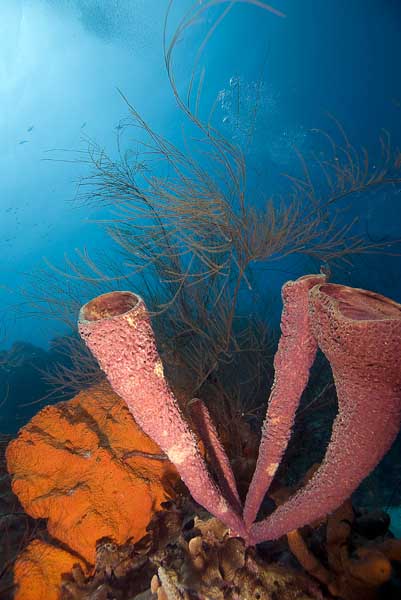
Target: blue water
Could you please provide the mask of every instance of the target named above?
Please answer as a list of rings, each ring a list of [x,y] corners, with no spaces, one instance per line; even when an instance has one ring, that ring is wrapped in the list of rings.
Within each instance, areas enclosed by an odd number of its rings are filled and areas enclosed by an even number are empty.
[[[194,148],[193,129],[177,106],[165,69],[163,54],[163,27],[168,1],[159,0],[2,0],[0,7],[1,114],[0,119],[0,253],[1,257],[0,306],[3,327],[0,349],[21,341],[47,351],[53,338],[68,331],[64,323],[44,317],[40,308],[32,308],[31,282],[39,277],[38,271],[50,262],[53,268],[69,272],[66,260],[79,260],[75,249],[86,249],[91,257],[99,251],[114,255],[115,245],[93,220],[109,216],[108,208],[75,203],[78,177],[87,174],[85,166],[70,162],[86,149],[88,137],[115,156],[117,124],[129,114],[120,89],[151,127],[182,149],[184,133]],[[232,8],[206,45],[195,71],[197,83],[201,68],[206,69],[199,104],[200,117],[205,119],[215,104],[214,125],[233,142],[247,148],[248,188],[258,202],[284,188],[282,173],[301,175],[298,151],[307,161],[327,151],[327,144],[314,130],[325,130],[340,143],[344,141],[330,114],[340,123],[356,148],[364,146],[379,169],[378,137],[383,129],[389,132],[394,146],[401,146],[401,85],[396,58],[401,56],[401,4],[396,0],[302,0],[272,0],[272,5],[286,14],[283,18],[245,2],[232,3]],[[368,194],[357,195],[344,219],[359,217],[358,231],[376,240],[392,242],[401,236],[401,187],[381,185]],[[336,281],[373,289],[401,301],[400,257],[367,255],[339,268],[333,266]],[[184,95],[202,40],[228,3],[204,11],[178,42],[174,54],[175,75],[178,91]],[[278,302],[280,287],[287,280],[318,268],[320,263],[297,256],[272,264],[261,285]],[[193,4],[192,0],[174,1],[166,33],[170,36],[185,13]],[[22,421],[13,421],[14,410],[8,411],[0,428],[13,431]],[[255,123],[251,146],[247,147],[250,122]],[[208,3],[199,1],[199,10]]]

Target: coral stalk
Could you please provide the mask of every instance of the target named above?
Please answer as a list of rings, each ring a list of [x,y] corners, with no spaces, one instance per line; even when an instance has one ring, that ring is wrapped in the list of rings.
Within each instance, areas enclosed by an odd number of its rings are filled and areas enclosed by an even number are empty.
[[[388,451],[398,432],[401,421],[401,305],[378,294],[364,290],[333,284],[319,284],[309,292],[309,309],[311,326],[319,346],[331,364],[338,397],[338,414],[334,422],[331,439],[324,459],[320,467],[305,487],[277,509],[268,519],[254,524],[251,529],[251,544],[277,538],[288,532],[325,516],[343,503]]]
[[[273,479],[289,441],[296,412],[303,391],[309,379],[309,373],[317,351],[317,344],[311,331],[308,310],[308,293],[312,287],[325,281],[325,275],[309,275],[286,283],[282,288],[283,308],[281,327],[282,333],[274,360],[275,376],[268,404],[266,417],[263,427],[257,463],[247,496],[244,511],[244,520],[248,528],[255,520],[261,503]]]
[[[232,529],[234,534],[247,537],[241,518],[225,499],[214,482],[199,451],[195,437],[184,418],[181,412],[176,399],[165,378],[162,363],[158,353],[149,314],[143,301],[138,295],[126,291],[104,294],[94,299],[82,307],[79,316],[79,333],[98,361],[114,390],[126,403],[136,422],[160,447],[176,467],[182,479],[189,489],[195,500]]]

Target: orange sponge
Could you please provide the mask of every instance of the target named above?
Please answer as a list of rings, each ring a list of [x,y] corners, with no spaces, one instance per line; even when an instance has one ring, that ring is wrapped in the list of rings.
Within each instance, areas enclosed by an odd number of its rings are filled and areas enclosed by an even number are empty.
[[[20,432],[17,438],[9,444],[6,454],[8,470],[12,476],[12,487],[27,513],[33,517],[47,519],[49,533],[90,562],[94,564],[96,543],[100,538],[109,537],[120,545],[132,537],[135,541],[142,537],[152,516],[171,495],[172,485],[178,478],[176,470],[152,440],[141,431],[130,414],[125,404],[108,386],[102,385],[80,393],[72,400],[43,408]]]

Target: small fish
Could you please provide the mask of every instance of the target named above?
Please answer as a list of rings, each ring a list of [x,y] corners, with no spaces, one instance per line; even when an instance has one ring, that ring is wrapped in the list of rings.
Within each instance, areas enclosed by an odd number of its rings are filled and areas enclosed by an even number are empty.
[[[19,143],[19,145],[21,145],[25,144],[29,142],[29,140],[21,140]]]
[[[27,130],[27,132],[31,132],[34,128],[34,125],[31,125]]]
[[[81,129],[83,129],[87,124],[86,120],[81,126]]]

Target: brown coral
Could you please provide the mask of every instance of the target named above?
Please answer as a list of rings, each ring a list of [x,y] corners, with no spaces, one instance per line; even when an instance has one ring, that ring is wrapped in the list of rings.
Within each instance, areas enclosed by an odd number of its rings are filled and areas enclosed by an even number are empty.
[[[346,600],[376,600],[382,597],[380,590],[381,586],[390,581],[393,574],[393,568],[392,561],[397,562],[401,561],[401,541],[389,538],[382,541],[364,539],[360,534],[357,538],[352,538],[354,514],[350,499],[327,518],[326,533],[326,550],[328,569],[323,563],[309,548],[307,543],[299,530],[295,530],[286,535],[291,550],[305,570],[325,585],[333,596]]]
[[[18,438],[11,442],[7,450],[7,466],[13,477],[12,487],[27,513],[34,517],[47,519],[49,533],[75,551],[92,564],[95,559],[96,541],[107,536],[121,545],[131,538],[138,539],[142,537],[153,514],[171,494],[171,486],[178,478],[175,469],[161,452],[157,445],[139,429],[122,400],[107,387],[100,385],[78,394],[73,400],[44,408],[20,432]]]
[[[158,579],[153,579],[151,588],[158,600],[186,600],[190,598],[201,600],[268,600],[275,598],[282,600],[321,600],[322,596],[317,588],[307,577],[288,568],[266,563],[258,557],[254,549],[246,548],[243,539],[230,537],[227,527],[214,518],[204,521],[196,517],[193,530],[188,533],[188,541],[181,537],[175,546],[171,545],[158,555],[153,557],[153,561],[158,567]]]

